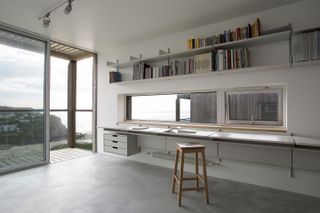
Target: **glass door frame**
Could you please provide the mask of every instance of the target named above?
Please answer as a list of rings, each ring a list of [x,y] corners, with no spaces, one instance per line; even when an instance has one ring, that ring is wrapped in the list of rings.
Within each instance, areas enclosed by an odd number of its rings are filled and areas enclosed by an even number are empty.
[[[49,87],[50,65],[50,39],[45,37],[38,34],[33,33],[16,27],[0,22],[0,29],[6,31],[36,40],[44,42],[45,46],[44,66],[43,75],[44,82],[43,91],[43,101],[44,123],[44,133],[43,154],[44,159],[43,161],[24,166],[11,168],[0,171],[0,175],[3,174],[14,172],[43,165],[50,163],[49,146],[49,99],[50,101],[49,92]]]
[[[92,109],[78,109],[76,101],[77,97],[77,65],[75,71],[70,78],[69,73],[70,71],[68,67],[67,94],[67,109],[51,109],[49,103],[48,107],[49,113],[52,112],[66,112],[68,117],[67,126],[68,131],[67,142],[68,146],[70,145],[70,141],[69,141],[72,137],[76,145],[76,112],[91,112],[92,114],[92,152],[95,153],[97,152],[97,79],[98,75],[97,73],[98,61],[98,57],[97,53],[77,47],[73,46],[72,47],[80,49],[89,52],[88,56],[77,58],[73,58],[65,55],[61,55],[54,53],[52,55],[50,51],[49,61],[51,60],[51,56],[69,61],[69,67],[72,60],[77,62],[88,57],[92,57],[92,80],[91,84],[92,88]],[[71,101],[70,98],[74,94],[75,100]],[[50,139],[49,138],[48,147],[50,153],[50,140]],[[70,87],[73,92],[73,94],[69,94]],[[73,115],[70,120],[69,114],[73,114]],[[49,76],[49,81],[51,81],[50,78],[50,73]],[[70,137],[70,133],[72,133],[71,138]],[[50,94],[50,88],[49,91]]]

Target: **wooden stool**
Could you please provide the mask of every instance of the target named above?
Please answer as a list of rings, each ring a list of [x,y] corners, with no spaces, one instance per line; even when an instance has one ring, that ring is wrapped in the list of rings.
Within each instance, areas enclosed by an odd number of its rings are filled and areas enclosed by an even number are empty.
[[[175,186],[177,182],[178,186],[178,205],[181,206],[182,192],[185,191],[197,191],[204,190],[205,203],[209,205],[208,187],[206,169],[205,150],[205,146],[201,144],[197,143],[184,143],[182,144],[178,143],[177,145],[175,162],[172,180],[172,193],[176,192],[175,191]],[[184,178],[183,176],[184,168],[184,157],[185,153],[195,153],[195,177],[188,177]],[[193,188],[183,188],[183,181],[185,180],[195,180],[195,187]],[[202,162],[203,176],[200,175],[198,169],[198,153],[201,153],[202,157]],[[177,175],[177,170],[179,158],[179,154],[180,156],[180,165],[179,178]],[[199,187],[199,180],[203,182],[204,183],[204,187]]]

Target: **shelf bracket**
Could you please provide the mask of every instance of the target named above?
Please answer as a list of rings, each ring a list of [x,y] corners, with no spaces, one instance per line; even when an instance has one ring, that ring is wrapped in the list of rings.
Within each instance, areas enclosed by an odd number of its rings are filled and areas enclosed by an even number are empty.
[[[142,54],[139,54],[139,58],[134,56],[130,56],[129,59],[131,61],[133,61],[137,60],[142,59]]]
[[[161,49],[159,49],[159,56],[165,55],[170,53],[170,50],[169,47],[167,52]]]
[[[116,63],[109,61],[107,61],[106,64],[108,66],[112,66],[116,64]]]
[[[116,62],[108,61],[106,63],[107,66],[114,66],[119,64],[119,59],[117,59]]]

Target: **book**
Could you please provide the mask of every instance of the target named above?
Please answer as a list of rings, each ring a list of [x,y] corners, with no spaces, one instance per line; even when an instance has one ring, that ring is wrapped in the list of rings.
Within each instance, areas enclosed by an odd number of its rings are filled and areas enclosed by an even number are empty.
[[[261,36],[261,25],[260,20],[261,19],[257,18],[254,23],[253,23],[251,28],[252,32],[252,37],[256,37]]]
[[[242,29],[238,28],[236,30],[236,40],[241,40],[242,39],[241,34],[241,30]]]
[[[214,69],[211,69],[218,71],[230,69],[244,68],[250,66],[249,61],[249,52],[248,48],[244,47],[243,48],[231,49],[222,50],[222,49],[217,50],[216,53],[211,53],[215,55],[211,57],[213,58],[212,62],[214,65]]]
[[[217,53],[218,69],[216,70],[222,71],[220,70],[224,70],[224,50],[219,49]]]
[[[109,74],[109,83],[120,82],[121,82],[121,73],[119,72],[114,71],[110,71]]]

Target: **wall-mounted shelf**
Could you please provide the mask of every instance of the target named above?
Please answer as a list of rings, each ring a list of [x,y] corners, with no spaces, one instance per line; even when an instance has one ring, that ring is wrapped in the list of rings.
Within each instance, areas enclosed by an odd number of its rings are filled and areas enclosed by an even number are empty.
[[[290,49],[291,47],[292,25],[287,25],[278,28],[272,29],[266,34],[256,37],[229,42],[217,44],[200,48],[186,50],[186,51],[171,53],[169,48],[167,52],[159,49],[159,55],[154,57],[144,58],[140,55],[139,59],[135,57],[130,57],[130,60],[128,62],[120,63],[117,59],[117,63],[107,62],[107,67],[116,68],[118,72],[120,68],[128,68],[140,63],[141,62],[151,65],[152,63],[159,62],[167,61],[169,66],[170,60],[182,58],[195,56],[200,54],[209,53],[214,50],[219,49],[225,49],[240,48],[245,47],[263,45],[283,41],[288,41],[289,47],[289,61],[281,63],[282,64],[256,66],[234,69],[229,69],[218,71],[211,71],[198,73],[177,75],[161,77],[141,79],[142,80],[124,80],[120,82],[115,82],[110,84],[122,85],[125,84],[160,81],[164,80],[168,80],[201,77],[217,75],[233,73],[237,73],[253,71],[257,71],[277,68],[290,67],[291,63],[291,53]]]
[[[261,71],[274,69],[285,68],[290,68],[290,63],[286,64],[277,65],[263,66],[257,66],[245,68],[234,69],[210,72],[209,71],[207,72],[195,74],[189,74],[172,76],[155,78],[137,80],[133,80],[110,83],[113,85],[118,85],[135,84],[151,82],[169,80],[175,80],[189,78],[195,78],[211,76],[219,75],[232,74],[250,72],[257,71]]]
[[[257,37],[230,42],[213,45],[205,47],[188,50],[174,53],[169,53],[158,56],[147,58],[141,58],[134,60],[122,63],[113,63],[115,64],[108,63],[107,67],[108,66],[112,68],[124,68],[132,66],[140,62],[151,63],[177,58],[187,57],[209,52],[215,49],[219,49],[234,48],[244,46],[250,46],[261,45],[270,43],[275,42],[289,40],[292,31],[291,30],[290,25],[288,25],[288,29],[284,31],[261,36]]]
[[[291,35],[291,30],[287,30],[287,31],[280,32],[266,35],[258,36],[260,37],[255,37],[247,39],[225,43],[223,43],[215,45],[216,50],[217,49],[224,48],[234,48],[244,46],[253,46],[266,44],[276,42],[284,41],[289,39]]]
[[[142,59],[133,60],[131,61],[122,63],[109,65],[109,67],[116,68],[124,68],[132,66],[140,62],[151,63],[167,60],[167,59],[178,58],[186,57],[195,55],[209,52],[215,49],[215,47],[213,46],[206,46],[208,47],[199,48],[185,51],[174,53],[169,53],[158,56]]]

